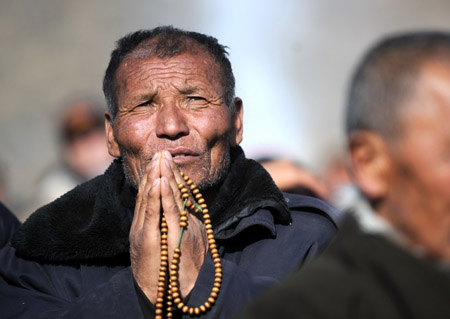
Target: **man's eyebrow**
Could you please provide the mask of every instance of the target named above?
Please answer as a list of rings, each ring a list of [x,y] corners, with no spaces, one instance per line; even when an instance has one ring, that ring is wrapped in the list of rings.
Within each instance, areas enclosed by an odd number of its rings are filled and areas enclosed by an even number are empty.
[[[156,94],[147,93],[149,94],[144,94],[136,96],[135,99],[135,100],[140,101],[144,101],[151,100],[155,95]]]
[[[187,88],[182,88],[178,89],[179,92],[183,94],[190,94],[195,93],[199,91],[199,89],[194,87],[185,87]]]

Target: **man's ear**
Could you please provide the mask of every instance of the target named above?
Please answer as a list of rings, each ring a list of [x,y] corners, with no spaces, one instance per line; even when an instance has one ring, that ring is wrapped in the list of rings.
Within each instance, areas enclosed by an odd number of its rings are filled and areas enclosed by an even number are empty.
[[[230,138],[230,143],[232,147],[239,145],[242,142],[243,138],[243,103],[241,99],[237,97],[234,100],[234,112],[232,115],[232,121],[233,127],[232,134]]]
[[[120,158],[121,156],[119,147],[117,142],[115,138],[114,132],[112,124],[112,116],[110,112],[105,112],[105,128],[107,141],[107,145],[108,151],[110,155],[116,158]]]
[[[392,168],[392,160],[388,145],[386,143],[380,135],[369,131],[358,131],[351,134],[349,141],[349,147],[351,167],[355,182],[363,193],[371,200],[376,201],[384,198],[389,190],[389,182],[390,172]]]

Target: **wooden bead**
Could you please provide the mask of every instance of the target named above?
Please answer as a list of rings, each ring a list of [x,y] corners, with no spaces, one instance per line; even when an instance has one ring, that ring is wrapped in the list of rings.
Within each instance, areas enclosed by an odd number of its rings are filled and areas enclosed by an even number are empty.
[[[180,189],[181,193],[188,193],[189,190],[185,187],[184,187]]]
[[[207,309],[206,308],[204,305],[200,305],[199,308],[202,312],[206,312]]]
[[[189,213],[185,210],[181,210],[183,211],[180,211],[180,214],[181,216],[185,216]]]
[[[200,198],[199,200],[198,198],[198,203],[200,204],[204,204],[205,200],[204,198]]]
[[[189,177],[185,175],[184,177],[183,175],[183,179],[186,181],[190,180],[189,179]]]
[[[209,212],[209,211],[206,207],[203,211],[204,214],[208,214]],[[209,217],[208,216],[208,218],[209,218]]]
[[[189,307],[185,305],[182,309],[183,314],[184,313],[187,313],[189,309]]]
[[[209,214],[205,214],[204,211],[207,209],[204,209],[203,212],[204,214],[203,215],[203,219],[206,220],[210,219],[210,215]]]
[[[203,203],[203,204],[200,205],[200,206],[202,209],[207,208],[207,205]]]
[[[180,183],[179,185],[178,183],[178,189],[180,189],[180,190],[184,188],[185,187],[184,183]]]
[[[185,199],[189,198],[189,194],[185,193],[183,193],[181,197],[184,199]]]
[[[187,227],[187,223],[183,221],[181,222],[180,223],[180,227]]]
[[[184,307],[185,306],[184,303],[181,302],[181,298],[179,302],[178,302],[175,300],[173,301],[177,304],[177,308],[180,309]]]
[[[214,304],[215,303],[215,299],[213,297],[209,297],[208,300],[208,301],[210,304]]]
[[[207,301],[205,302],[204,303],[204,307],[207,309],[209,309],[211,306],[209,302]]]
[[[199,192],[198,188],[196,188],[191,192],[194,194],[200,193]]]
[[[213,287],[212,290],[214,292],[217,294],[220,290],[218,287]]]
[[[213,291],[210,293],[210,296],[215,299],[217,298],[217,293]]]
[[[192,316],[194,313],[194,308],[189,308],[189,310],[188,312],[190,313],[188,314]]]
[[[186,184],[191,186],[194,185],[192,180],[190,179],[188,180],[187,180]],[[196,186],[195,187],[196,189]]]
[[[180,221],[187,221],[188,220],[187,216],[180,216]]]
[[[186,207],[190,207],[192,204],[192,202],[188,199],[186,202]]]

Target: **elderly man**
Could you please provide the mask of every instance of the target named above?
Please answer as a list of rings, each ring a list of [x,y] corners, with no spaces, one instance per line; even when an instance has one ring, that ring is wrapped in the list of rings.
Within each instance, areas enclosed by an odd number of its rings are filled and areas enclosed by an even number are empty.
[[[224,48],[212,37],[167,27],[152,30],[135,32],[121,39],[113,52],[104,79],[104,91],[109,109],[105,121],[109,153],[117,159],[104,174],[76,188],[57,200],[34,213],[14,237],[13,244],[1,252],[0,305],[6,316],[96,318],[187,317],[230,318],[235,311],[258,291],[304,263],[321,250],[336,230],[333,218],[334,210],[318,199],[282,194],[264,169],[254,161],[246,159],[239,145],[243,133],[242,101],[234,96],[234,77]]]
[[[450,318],[450,125],[450,33],[418,33],[399,35],[383,40],[369,52],[357,70],[351,86],[347,111],[347,132],[354,179],[364,197],[354,204],[353,213],[343,223],[342,228],[336,239],[319,259],[304,268],[289,281],[251,306],[244,318]]]

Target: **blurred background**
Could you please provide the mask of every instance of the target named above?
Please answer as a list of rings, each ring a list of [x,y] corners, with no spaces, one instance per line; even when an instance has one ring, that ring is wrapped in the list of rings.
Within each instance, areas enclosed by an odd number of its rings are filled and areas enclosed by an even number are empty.
[[[350,0],[318,1],[308,0],[229,0],[225,1],[197,0],[76,0],[0,0],[0,185],[0,197],[22,220],[40,204],[37,193],[45,188],[44,184],[49,172],[60,166],[66,152],[63,145],[85,137],[94,127],[94,119],[72,125],[64,119],[64,108],[80,99],[94,101],[102,107],[103,99],[101,88],[102,78],[115,41],[128,32],[168,24],[217,37],[222,44],[228,46],[237,84],[237,93],[244,101],[244,138],[243,147],[249,157],[285,157],[300,163],[320,176],[342,152],[343,148],[342,112],[345,101],[346,86],[352,69],[367,47],[384,35],[394,32],[422,29],[450,29],[450,0],[384,0],[372,1]],[[97,174],[101,167],[88,174]]]

